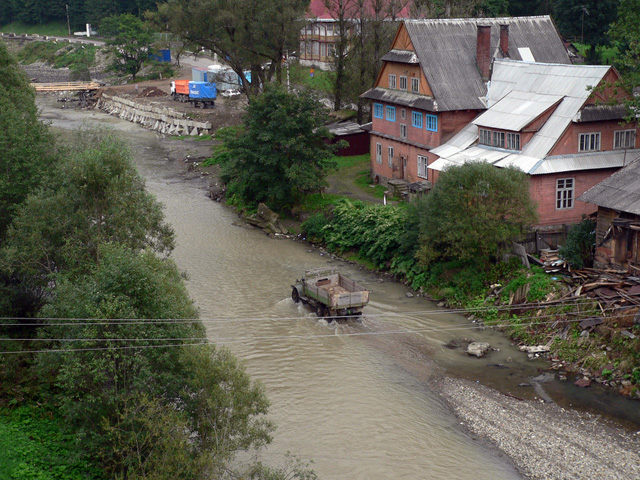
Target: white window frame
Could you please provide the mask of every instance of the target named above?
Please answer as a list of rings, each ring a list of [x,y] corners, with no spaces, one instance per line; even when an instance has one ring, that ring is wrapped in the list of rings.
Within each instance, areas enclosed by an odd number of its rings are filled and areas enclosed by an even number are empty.
[[[575,178],[563,178],[556,180],[556,210],[564,210],[573,209],[574,205],[575,191]]]
[[[394,149],[394,147],[392,146],[388,146],[388,165],[389,167],[393,167]]]
[[[378,164],[382,164],[382,144],[380,143],[376,143],[376,161]]]
[[[520,134],[518,133],[507,133],[506,136],[506,149],[519,151],[521,149],[520,144]]]
[[[407,76],[400,76],[399,79],[399,89],[402,90],[408,90],[408,80]]]
[[[407,125],[405,124],[400,124],[400,137],[404,140],[408,139],[407,138]]]
[[[601,132],[591,132],[587,133],[583,133],[579,134],[578,150],[579,152],[600,151],[601,139]]]
[[[411,91],[414,93],[419,93],[419,84],[420,86],[419,78],[415,77],[412,77],[411,82]]]
[[[633,128],[628,130],[624,130],[614,131],[614,135],[613,146],[614,149],[631,149],[635,148],[636,132]]]
[[[492,133],[489,129],[479,128],[478,143],[482,145],[484,145],[491,146]]]
[[[389,74],[389,88],[392,89],[397,89],[397,85],[396,81],[397,79],[396,74]]]
[[[418,177],[425,179],[428,179],[428,157],[421,155],[417,155],[417,173]]]
[[[493,141],[492,144],[495,147],[501,148],[505,148],[505,132],[493,131],[492,134]]]
[[[401,118],[402,120],[406,119],[406,109],[402,108],[401,111]]]

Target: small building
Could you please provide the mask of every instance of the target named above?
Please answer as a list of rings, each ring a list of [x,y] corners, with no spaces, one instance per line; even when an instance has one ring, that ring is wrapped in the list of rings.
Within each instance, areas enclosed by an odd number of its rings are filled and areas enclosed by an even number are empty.
[[[370,124],[360,125],[356,122],[350,121],[345,121],[332,124],[327,127],[329,131],[333,136],[330,143],[334,144],[341,140],[347,141],[348,146],[337,151],[335,155],[342,156],[348,156],[361,155],[369,153],[369,136]]]
[[[579,200],[597,206],[596,246],[594,258],[594,266],[601,268],[613,268],[630,272],[635,275],[640,274],[640,154],[636,154],[635,160],[611,176],[591,188],[579,197]]]

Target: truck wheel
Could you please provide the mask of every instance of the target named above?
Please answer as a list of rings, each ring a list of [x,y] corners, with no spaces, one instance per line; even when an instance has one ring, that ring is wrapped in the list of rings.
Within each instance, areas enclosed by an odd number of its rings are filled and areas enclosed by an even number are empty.
[[[316,308],[316,315],[321,318],[325,316],[325,306],[321,304],[318,304]]]
[[[295,303],[299,303],[300,299],[298,291],[295,287],[292,289],[292,293],[291,295],[292,299]]]

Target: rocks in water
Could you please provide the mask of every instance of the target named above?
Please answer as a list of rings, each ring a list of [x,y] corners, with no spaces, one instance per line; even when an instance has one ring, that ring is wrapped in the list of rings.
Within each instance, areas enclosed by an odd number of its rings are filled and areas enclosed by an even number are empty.
[[[473,342],[468,345],[467,350],[467,354],[475,356],[479,358],[483,357],[491,348],[489,343],[483,342]]]
[[[259,203],[257,212],[255,214],[247,215],[243,215],[243,218],[249,223],[261,229],[269,235],[282,234],[286,234],[287,230],[280,223],[278,214],[269,209],[264,203]]]
[[[584,377],[579,379],[573,384],[575,385],[582,388],[586,388],[590,386],[592,382],[592,380],[586,377]]]

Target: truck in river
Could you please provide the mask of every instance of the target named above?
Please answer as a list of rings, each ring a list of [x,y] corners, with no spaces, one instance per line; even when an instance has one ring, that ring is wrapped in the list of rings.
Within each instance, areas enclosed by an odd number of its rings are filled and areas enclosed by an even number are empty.
[[[362,314],[362,308],[369,302],[369,292],[353,280],[333,269],[317,269],[305,272],[304,276],[292,286],[292,300],[297,303],[301,301],[309,304],[315,308],[318,317],[342,317],[358,315]]]

